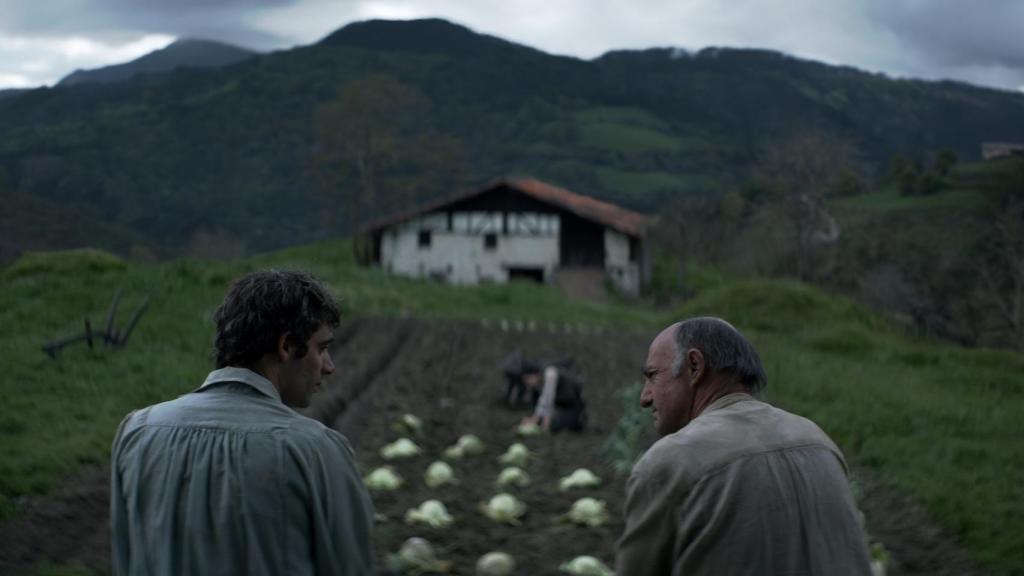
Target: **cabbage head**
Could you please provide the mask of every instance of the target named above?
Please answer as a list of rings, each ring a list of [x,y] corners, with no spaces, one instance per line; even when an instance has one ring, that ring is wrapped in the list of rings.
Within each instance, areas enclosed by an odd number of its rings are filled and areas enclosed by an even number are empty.
[[[478,455],[484,452],[484,445],[478,437],[472,434],[467,434],[462,436],[457,440],[456,445],[462,452],[465,455]]]
[[[578,556],[570,561],[562,564],[559,570],[574,576],[615,576],[613,571],[606,565],[598,559],[592,556]]]
[[[460,460],[464,457],[464,453],[456,444],[445,449],[442,456],[446,460]]]
[[[435,461],[430,465],[425,473],[424,479],[428,487],[435,488],[444,484],[455,483],[454,473],[451,467],[447,463],[440,461]]]
[[[512,556],[506,553],[498,551],[493,551],[482,556],[476,563],[476,576],[509,576],[514,573],[516,564]]]
[[[432,545],[426,539],[414,537],[405,541],[398,553],[389,555],[387,559],[387,564],[390,571],[394,573],[403,574],[445,573],[451,569],[451,562],[438,560]]]
[[[514,443],[508,448],[506,452],[499,457],[499,462],[505,465],[510,466],[525,467],[530,457],[530,451],[521,443]]]
[[[393,423],[391,427],[392,430],[400,434],[418,435],[422,432],[423,424],[421,419],[415,415],[408,413],[406,413]]]
[[[538,424],[531,422],[526,422],[519,425],[516,429],[516,434],[525,437],[536,436],[542,434],[544,430]]]
[[[520,468],[512,466],[502,469],[495,483],[499,486],[504,486],[513,485],[519,487],[525,487],[529,485],[531,480],[528,474]]]
[[[519,525],[519,518],[526,512],[526,505],[512,495],[505,493],[501,493],[491,498],[488,503],[481,506],[481,510],[485,515],[493,520],[514,525]]]
[[[386,460],[391,460],[415,456],[423,452],[417,445],[407,438],[400,438],[394,442],[386,445],[380,449],[380,455]]]
[[[593,527],[599,526],[603,524],[608,520],[608,516],[604,502],[590,497],[585,497],[574,502],[568,514],[569,520],[575,523]]]
[[[440,501],[435,499],[424,501],[418,508],[410,509],[406,512],[405,519],[405,523],[410,524],[423,523],[435,528],[446,528],[453,522],[453,518],[448,512],[444,504]]]
[[[395,473],[394,469],[389,466],[376,468],[363,480],[368,489],[375,491],[392,491],[397,489],[402,485],[403,481],[401,477]]]
[[[559,480],[559,490],[564,492],[574,488],[586,488],[599,486],[601,482],[600,478],[596,476],[593,472],[585,468],[578,468],[570,475]]]

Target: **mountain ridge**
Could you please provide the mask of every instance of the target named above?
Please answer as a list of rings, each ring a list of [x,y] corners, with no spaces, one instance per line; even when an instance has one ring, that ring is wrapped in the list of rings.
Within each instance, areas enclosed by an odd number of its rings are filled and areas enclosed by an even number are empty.
[[[218,68],[244,60],[259,53],[248,49],[217,41],[193,38],[181,38],[162,48],[154,51],[128,62],[98,68],[74,71],[58,81],[57,86],[71,86],[89,83],[110,83],[128,80],[140,74],[157,74],[170,72],[178,68]]]
[[[540,50],[494,36],[476,32],[465,26],[438,18],[412,20],[393,20],[373,19],[350,23],[329,34],[315,44],[320,45],[348,46],[399,51],[403,50],[430,51],[441,51],[465,56],[478,54],[482,51],[516,50],[547,54]]]
[[[761,156],[778,143],[802,131],[815,131],[858,145],[864,166],[879,174],[895,153],[922,159],[942,148],[952,149],[964,160],[977,159],[982,140],[1024,141],[1024,96],[960,84],[899,80],[768,51],[711,48],[683,58],[678,50],[613,51],[591,60],[552,55],[434,19],[422,21],[371,21],[345,26],[313,45],[253,56],[214,73],[188,68],[111,84],[93,83],[32,90],[0,101],[0,166],[12,188],[54,201],[93,206],[101,217],[146,235],[170,254],[202,230],[236,236],[248,250],[263,250],[344,233],[364,215],[355,214],[360,184],[354,179],[327,186],[313,159],[323,148],[323,110],[344,104],[343,92],[387,78],[397,102],[418,103],[419,108],[396,109],[378,118],[365,108],[346,116],[367,118],[369,128],[392,130],[392,163],[374,171],[381,187],[391,190],[372,203],[378,214],[428,200],[450,187],[454,173],[461,189],[507,174],[525,174],[635,210],[652,212],[674,197],[723,193],[743,181]],[[431,155],[446,148],[459,165],[438,163]],[[337,130],[356,129],[340,115]],[[429,143],[409,146],[419,135],[430,135]],[[337,156],[328,165],[353,166]]]

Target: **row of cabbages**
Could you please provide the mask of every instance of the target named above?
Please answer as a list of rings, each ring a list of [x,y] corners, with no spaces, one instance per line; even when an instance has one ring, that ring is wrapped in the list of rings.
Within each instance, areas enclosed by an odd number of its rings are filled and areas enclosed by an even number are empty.
[[[448,463],[483,454],[486,447],[476,435],[465,434],[443,451],[443,460],[437,460],[428,465],[423,476],[424,483],[432,489],[459,482],[452,465]],[[407,540],[399,552],[388,557],[389,569],[400,573],[447,572],[451,567],[450,563],[437,558],[432,545],[423,538],[414,537]],[[495,485],[500,489],[528,486],[532,481],[524,469],[533,455],[524,444],[516,442],[497,458],[504,467],[495,478]],[[495,521],[517,526],[526,511],[526,504],[503,490],[479,506],[480,513]],[[406,512],[404,520],[409,525],[421,524],[439,529],[447,528],[456,520],[439,499],[429,499]],[[585,526],[598,526],[609,520],[605,502],[593,498],[586,497],[576,500],[561,518],[566,521]],[[482,556],[477,562],[476,573],[482,576],[502,576],[514,573],[516,560],[505,552],[493,551]],[[613,572],[597,558],[590,556],[579,556],[559,566],[561,571],[578,576],[611,576]],[[365,477],[366,486],[373,491],[398,491],[406,481],[390,466],[381,466]],[[380,449],[381,458],[390,461],[420,456],[424,451],[410,438],[402,437]],[[599,486],[602,480],[589,470],[581,468],[559,480],[559,490],[565,492],[573,489]],[[406,414],[391,426],[395,431],[410,435],[420,434],[423,422],[414,415]],[[515,432],[522,437],[536,435],[540,431],[521,425]]]
[[[452,563],[438,559],[432,545],[424,538],[412,537],[405,542],[398,553],[389,557],[388,563],[391,570],[403,573],[444,573],[450,570]],[[476,564],[476,572],[478,576],[509,576],[515,572],[516,563],[513,557],[505,552],[493,551],[482,555]],[[598,559],[592,556],[582,555],[562,564],[559,570],[577,576],[614,576],[614,572]]]

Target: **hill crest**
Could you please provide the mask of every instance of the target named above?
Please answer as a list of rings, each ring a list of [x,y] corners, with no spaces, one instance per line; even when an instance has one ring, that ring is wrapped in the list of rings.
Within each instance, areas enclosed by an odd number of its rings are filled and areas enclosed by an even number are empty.
[[[232,64],[256,55],[257,52],[229,44],[205,39],[184,38],[175,41],[163,48],[149,53],[139,58],[125,63],[85,70],[76,70],[59,81],[57,85],[68,86],[92,83],[109,83],[127,80],[139,74],[166,73],[182,67],[203,68],[217,68]]]
[[[503,51],[514,51],[524,53],[547,54],[542,51],[493,36],[474,31],[467,27],[441,18],[428,18],[409,20],[390,20],[374,19],[350,23],[320,40],[319,45],[348,46],[391,51],[438,52],[464,56],[489,55]]]

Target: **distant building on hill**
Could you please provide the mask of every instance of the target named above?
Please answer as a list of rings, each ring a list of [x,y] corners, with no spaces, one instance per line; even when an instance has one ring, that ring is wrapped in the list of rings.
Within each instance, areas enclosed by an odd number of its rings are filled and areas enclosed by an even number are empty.
[[[548,283],[561,283],[571,277],[600,285],[605,279],[626,294],[638,294],[649,278],[650,265],[644,241],[648,218],[638,213],[532,179],[502,179],[480,189],[447,197],[398,215],[368,225],[361,232],[356,254],[362,264],[379,266],[392,273],[421,278],[428,277],[456,284],[503,283],[519,278]]]
[[[1002,142],[984,142],[982,145],[982,155],[983,159],[988,160],[1001,157],[1012,156],[1024,156],[1024,143]]]

